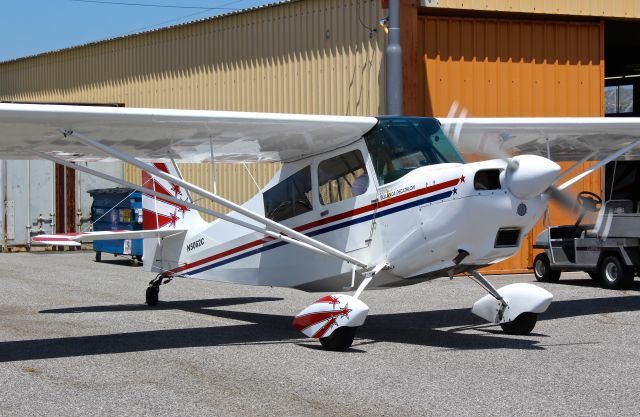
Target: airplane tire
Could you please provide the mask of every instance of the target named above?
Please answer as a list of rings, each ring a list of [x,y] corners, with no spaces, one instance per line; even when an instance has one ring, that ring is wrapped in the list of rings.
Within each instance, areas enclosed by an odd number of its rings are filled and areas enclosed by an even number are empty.
[[[100,251],[96,251],[95,254],[95,261],[97,262],[101,262],[101,253]]]
[[[533,264],[533,268],[535,277],[537,281],[542,282],[556,282],[560,279],[561,271],[556,271],[551,269],[549,259],[546,253],[539,253],[535,258]]]
[[[609,255],[604,258],[601,265],[601,274],[602,278],[601,283],[605,288],[614,289],[622,289],[630,286],[634,278],[634,270],[626,265],[625,266],[618,256],[614,255]]]
[[[510,322],[502,323],[500,325],[502,329],[506,334],[515,335],[527,335],[531,333],[535,326],[537,322],[538,314],[534,313],[530,313],[522,313],[514,320]]]
[[[322,346],[325,350],[334,351],[344,351],[350,348],[353,342],[355,335],[357,327],[348,327],[344,326],[337,329],[329,336],[324,338],[320,338],[319,340]]]
[[[146,290],[146,295],[145,300],[147,305],[150,306],[155,306],[158,304],[159,298],[159,286],[155,285],[150,285]]]

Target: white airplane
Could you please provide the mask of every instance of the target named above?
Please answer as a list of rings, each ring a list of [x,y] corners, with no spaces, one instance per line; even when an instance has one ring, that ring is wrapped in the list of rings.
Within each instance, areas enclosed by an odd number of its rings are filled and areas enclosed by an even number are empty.
[[[397,117],[350,117],[20,104],[0,104],[0,157],[5,159],[44,158],[143,192],[145,230],[41,235],[33,238],[34,243],[72,245],[100,239],[144,238],[144,269],[157,274],[146,289],[146,304],[157,305],[160,286],[178,276],[253,285],[288,287],[328,293],[294,317],[293,326],[332,351],[350,348],[356,329],[364,323],[369,309],[360,298],[365,288],[390,288],[456,274],[467,274],[489,293],[474,304],[471,312],[502,327],[507,334],[529,334],[553,298],[549,292],[531,284],[513,284],[497,289],[476,270],[516,254],[524,238],[544,213],[551,198],[571,206],[562,190],[622,154],[637,157],[639,119],[561,118],[477,119]],[[282,170],[254,197],[240,206],[182,179],[175,162],[282,162]],[[77,161],[121,160],[147,171],[142,187],[85,167]],[[556,186],[562,177],[560,167],[542,154],[561,160],[602,160],[592,168]],[[451,139],[462,149],[497,156],[494,160],[466,163]],[[231,212],[226,215],[200,206],[192,193],[226,206]],[[218,219],[208,224],[199,213],[213,214]],[[352,295],[338,293],[355,290]]]

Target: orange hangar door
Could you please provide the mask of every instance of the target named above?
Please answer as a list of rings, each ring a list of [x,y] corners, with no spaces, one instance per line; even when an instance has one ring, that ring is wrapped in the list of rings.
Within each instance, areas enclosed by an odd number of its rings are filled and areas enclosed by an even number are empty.
[[[415,67],[407,69],[410,83],[423,94],[413,94],[410,103],[405,103],[408,112],[437,117],[446,116],[452,104],[456,100],[469,109],[470,116],[483,117],[602,116],[604,97],[604,68],[603,25],[599,23],[576,23],[554,21],[440,17],[418,16]],[[534,257],[532,245],[534,238],[543,229],[540,223],[523,241],[522,249],[514,257],[485,269],[489,273],[505,273],[526,272]],[[601,174],[597,173],[574,185],[572,192],[586,190],[601,194]],[[553,224],[571,224],[574,219],[561,209],[552,206],[551,217]],[[565,168],[572,164],[567,162],[560,164]]]

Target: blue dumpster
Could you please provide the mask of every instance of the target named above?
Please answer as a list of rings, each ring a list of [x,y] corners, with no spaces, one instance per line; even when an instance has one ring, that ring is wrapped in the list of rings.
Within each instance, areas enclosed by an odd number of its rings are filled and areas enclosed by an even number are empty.
[[[142,230],[142,193],[126,188],[111,188],[109,189],[96,189],[88,191],[93,199],[91,210],[91,217],[94,231],[137,230]],[[118,240],[108,240],[94,241],[93,246],[96,253],[96,261],[100,262],[102,253],[111,253],[115,255],[122,255],[131,256],[134,264],[138,264],[142,258],[143,250],[142,239],[120,239]]]

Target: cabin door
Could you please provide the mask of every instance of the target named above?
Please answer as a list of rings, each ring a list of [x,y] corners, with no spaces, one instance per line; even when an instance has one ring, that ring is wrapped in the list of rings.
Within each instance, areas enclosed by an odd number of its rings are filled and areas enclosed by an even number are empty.
[[[373,222],[377,205],[376,194],[363,155],[363,149],[358,147],[349,151],[343,150],[331,154],[317,163],[317,197],[319,201],[317,208],[319,219],[308,234],[335,248],[345,252],[350,252],[370,246],[373,230]]]

